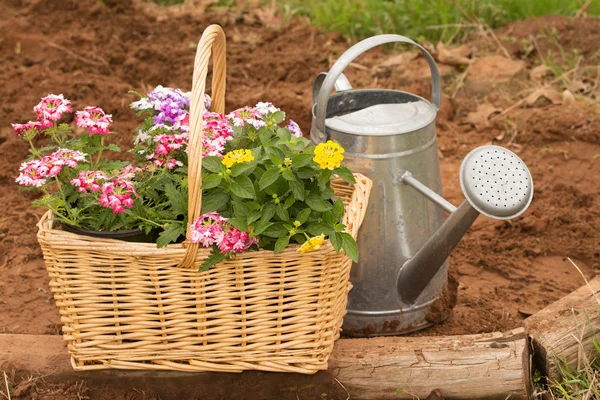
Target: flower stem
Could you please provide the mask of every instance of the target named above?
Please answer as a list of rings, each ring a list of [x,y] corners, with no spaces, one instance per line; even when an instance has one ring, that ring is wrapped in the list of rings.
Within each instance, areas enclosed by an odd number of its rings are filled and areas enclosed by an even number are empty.
[[[149,223],[158,227],[162,227],[163,225],[160,224],[153,221],[147,219],[140,216],[135,216],[139,219]]]
[[[65,208],[66,211],[68,215],[68,219],[72,224],[77,225],[77,223],[75,219],[71,213],[71,210],[67,201],[67,199],[64,193],[61,182],[59,181],[58,176],[54,176],[55,180],[60,194],[62,199],[64,200]]]
[[[39,151],[38,150],[34,145],[31,139],[28,139],[28,143],[29,143],[31,148],[31,152],[34,156],[38,156],[39,155]]]
[[[101,160],[101,158],[104,148],[104,137],[103,135],[100,139],[100,149],[97,157],[96,162],[94,165],[94,169],[97,169],[99,164]]]

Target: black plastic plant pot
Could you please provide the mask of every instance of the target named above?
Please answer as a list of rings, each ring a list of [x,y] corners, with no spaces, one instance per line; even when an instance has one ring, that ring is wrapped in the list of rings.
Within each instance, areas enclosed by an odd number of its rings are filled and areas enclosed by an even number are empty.
[[[118,231],[98,231],[88,230],[66,224],[62,224],[64,230],[73,233],[88,236],[106,239],[115,239],[130,242],[134,242],[155,243],[160,232],[159,230],[153,230],[148,234],[139,229],[124,230]]]

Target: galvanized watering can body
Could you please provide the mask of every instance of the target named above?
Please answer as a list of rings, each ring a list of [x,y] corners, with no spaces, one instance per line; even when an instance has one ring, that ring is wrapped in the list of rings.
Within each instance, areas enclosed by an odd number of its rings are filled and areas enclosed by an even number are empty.
[[[368,209],[358,237],[360,261],[352,266],[351,281],[354,286],[349,295],[348,308],[343,327],[346,334],[353,336],[396,335],[422,329],[444,319],[448,310],[442,299],[448,278],[448,257],[479,214],[502,220],[514,218],[526,210],[533,198],[533,184],[529,170],[517,155],[501,147],[489,145],[474,149],[463,160],[460,170],[460,182],[465,198],[458,208],[441,197],[441,182],[436,140],[435,117],[440,105],[440,78],[434,60],[425,49],[407,38],[397,35],[381,35],[359,42],[342,55],[327,74],[319,74],[313,88],[313,123],[310,138],[315,144],[334,139],[343,146],[348,167],[371,178],[373,183]],[[432,102],[410,93],[393,90],[353,90],[342,72],[358,56],[372,47],[390,42],[402,42],[417,46],[423,53],[431,69],[432,81]],[[329,96],[335,85],[338,93]],[[444,219],[444,211],[451,215]]]
[[[447,282],[448,262],[444,264],[413,304],[407,304],[398,292],[397,283],[402,265],[412,257],[445,221],[443,210],[400,181],[405,171],[411,171],[414,177],[438,194],[442,191],[435,126],[435,117],[440,104],[440,79],[434,60],[421,46],[399,35],[381,35],[363,41],[346,52],[327,75],[321,74],[316,80],[313,95],[313,118],[311,133],[311,142],[320,143],[331,139],[340,143],[345,150],[345,162],[351,170],[362,173],[374,181],[365,221],[361,228],[358,241],[360,260],[353,267],[351,273],[352,290],[349,295],[348,308],[343,327],[345,333],[353,336],[394,335],[418,330],[431,325],[433,321],[428,319],[432,306],[441,295]],[[392,42],[403,42],[413,44],[421,49],[429,62],[433,78],[432,95],[433,104],[416,95],[396,90],[352,90],[341,72],[358,55],[375,46]],[[418,104],[418,110],[408,110],[403,121],[390,125],[381,125],[362,133],[344,131],[327,126],[325,120],[380,104],[402,104],[407,103]],[[329,96],[335,84],[338,93]]]

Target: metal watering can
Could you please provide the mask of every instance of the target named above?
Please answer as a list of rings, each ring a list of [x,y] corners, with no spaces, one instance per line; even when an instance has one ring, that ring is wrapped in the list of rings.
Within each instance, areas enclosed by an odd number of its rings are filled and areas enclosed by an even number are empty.
[[[431,318],[432,313],[439,313],[439,305],[448,281],[448,256],[480,213],[500,221],[513,218],[526,211],[534,195],[531,174],[521,159],[509,150],[496,146],[484,146],[474,149],[463,160],[460,171],[460,183],[466,199],[458,208],[441,197],[441,181],[435,127],[435,119],[441,98],[440,76],[434,60],[422,46],[401,35],[380,35],[359,42],[344,53],[328,72],[318,75],[313,86],[311,141],[316,144],[332,139],[345,148],[345,163],[353,171],[362,173],[374,181],[366,216],[359,233],[359,262],[353,265],[351,272],[352,289],[349,294],[348,308],[343,327],[345,333],[354,336],[396,335],[415,331],[432,325],[446,316]],[[344,69],[358,56],[375,46],[394,42],[409,43],[419,48],[429,64],[433,81],[431,103],[417,95],[397,90],[374,89],[354,90],[343,74]],[[451,215],[445,220],[444,211]],[[330,95],[335,85],[336,94]]]

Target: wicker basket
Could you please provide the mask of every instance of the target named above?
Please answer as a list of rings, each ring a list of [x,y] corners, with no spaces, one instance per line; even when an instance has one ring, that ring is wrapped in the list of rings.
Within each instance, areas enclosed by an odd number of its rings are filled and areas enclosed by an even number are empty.
[[[337,254],[328,241],[318,251],[300,255],[294,245],[277,254],[269,251],[245,252],[202,273],[196,271],[210,251],[192,243],[176,244],[160,249],[153,244],[135,243],[77,235],[56,228],[51,213],[46,213],[39,223],[38,237],[51,281],[50,286],[59,309],[73,368],[77,370],[106,369],[145,369],[240,372],[244,370],[255,370],[310,373],[325,369],[335,341],[338,337],[346,307],[351,261],[343,253]],[[225,36],[220,27],[212,25],[205,31],[199,44],[195,62],[190,124],[189,166],[190,196],[189,216],[192,221],[198,216],[201,204],[201,120],[204,88],[210,54],[214,51],[213,98],[216,112],[224,112],[225,58]],[[371,183],[365,176],[356,175],[357,183],[351,186],[340,180],[333,182],[334,189],[346,205],[345,223],[355,239],[366,210]]]

